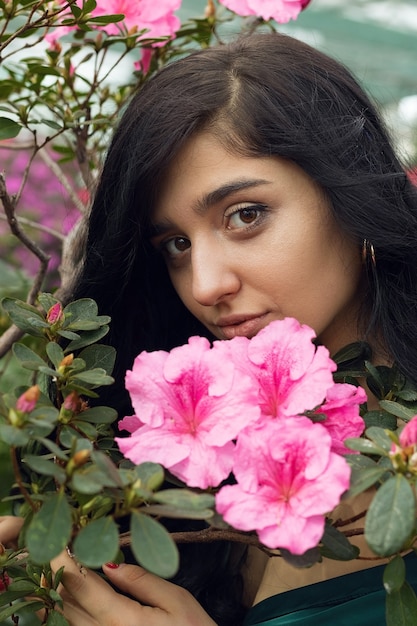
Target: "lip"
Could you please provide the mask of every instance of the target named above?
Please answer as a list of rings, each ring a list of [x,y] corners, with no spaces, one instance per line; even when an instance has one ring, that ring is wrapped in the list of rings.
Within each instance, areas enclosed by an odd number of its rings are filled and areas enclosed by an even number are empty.
[[[243,336],[250,338],[256,335],[265,325],[265,320],[267,313],[262,314],[236,315],[221,318],[217,321],[216,325],[220,330],[223,336],[227,339],[231,339],[237,336]]]

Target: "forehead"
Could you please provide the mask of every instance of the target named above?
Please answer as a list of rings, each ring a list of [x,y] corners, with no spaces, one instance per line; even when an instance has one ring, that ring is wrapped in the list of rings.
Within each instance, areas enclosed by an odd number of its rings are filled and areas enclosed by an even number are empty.
[[[282,191],[308,188],[317,192],[320,188],[299,166],[292,162],[278,156],[246,155],[228,148],[211,132],[201,132],[190,138],[177,154],[165,171],[159,184],[153,214],[153,222],[162,219],[172,208],[180,210],[186,206],[191,206],[198,212],[204,212],[209,206],[218,204],[229,197],[239,200],[242,195],[250,196],[250,192],[271,186]]]

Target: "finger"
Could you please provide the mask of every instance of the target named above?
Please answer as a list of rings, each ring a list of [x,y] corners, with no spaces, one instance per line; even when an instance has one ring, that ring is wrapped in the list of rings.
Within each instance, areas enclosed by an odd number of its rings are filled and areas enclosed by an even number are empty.
[[[66,550],[53,559],[51,563],[52,570],[55,572],[63,566],[64,570],[61,581],[66,590],[80,606],[84,606],[83,599],[85,598],[90,599],[100,593],[104,594],[117,595],[107,583],[96,573],[82,566],[73,558],[69,555]]]
[[[103,565],[103,570],[110,581],[114,584],[121,590],[136,598],[141,602],[152,607],[157,607],[168,613],[174,613],[178,607],[182,606],[185,599],[188,603],[190,599],[195,600],[185,589],[158,577],[150,573],[141,567],[136,565],[123,564],[117,565],[112,563]]]
[[[103,626],[103,622],[99,622],[77,604],[72,597],[67,594],[64,599],[63,610],[59,612],[61,612],[67,620],[71,626]]]
[[[21,529],[24,521],[23,518],[12,516],[0,516],[0,542],[5,545],[12,544],[16,543]]]
[[[135,617],[139,617],[143,607],[138,603],[120,595],[104,580],[98,574],[79,565],[76,560],[65,551],[51,561],[52,570],[56,572],[60,568],[64,566],[64,570],[61,581],[66,592],[60,592],[64,599],[64,615],[71,614],[71,619],[74,620],[78,614],[83,615],[83,621],[69,621],[71,625],[79,626],[98,624],[102,626],[108,623],[116,624],[120,615],[132,617],[130,623],[135,624]],[[127,620],[119,623],[126,625],[130,622]]]

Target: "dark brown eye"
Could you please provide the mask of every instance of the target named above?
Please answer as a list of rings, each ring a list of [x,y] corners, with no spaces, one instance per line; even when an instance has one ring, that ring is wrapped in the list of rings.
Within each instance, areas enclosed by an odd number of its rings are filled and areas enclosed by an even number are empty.
[[[174,244],[177,250],[181,251],[185,251],[190,245],[190,244],[189,240],[181,237],[178,237],[174,239]]]
[[[243,209],[239,211],[239,214],[241,221],[248,224],[254,221],[258,216],[259,211],[255,208],[246,208],[248,209]]]
[[[234,230],[243,229],[247,226],[257,222],[258,219],[262,217],[262,214],[265,209],[265,207],[261,205],[252,205],[235,210],[234,212],[227,216],[227,228],[230,230]]]
[[[164,247],[166,251],[169,255],[173,257],[185,251],[191,246],[191,242],[187,238],[183,237],[175,237],[165,242]]]

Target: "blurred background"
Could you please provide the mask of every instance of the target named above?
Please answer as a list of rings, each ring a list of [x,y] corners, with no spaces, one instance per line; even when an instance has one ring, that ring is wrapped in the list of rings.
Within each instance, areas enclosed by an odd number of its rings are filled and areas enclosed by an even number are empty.
[[[413,163],[417,163],[417,0],[312,0],[305,11],[301,13],[295,22],[278,26],[280,30],[301,39],[334,57],[348,66],[381,106],[399,144]],[[196,15],[198,10],[203,13],[207,0],[183,0],[179,15],[183,18]]]

